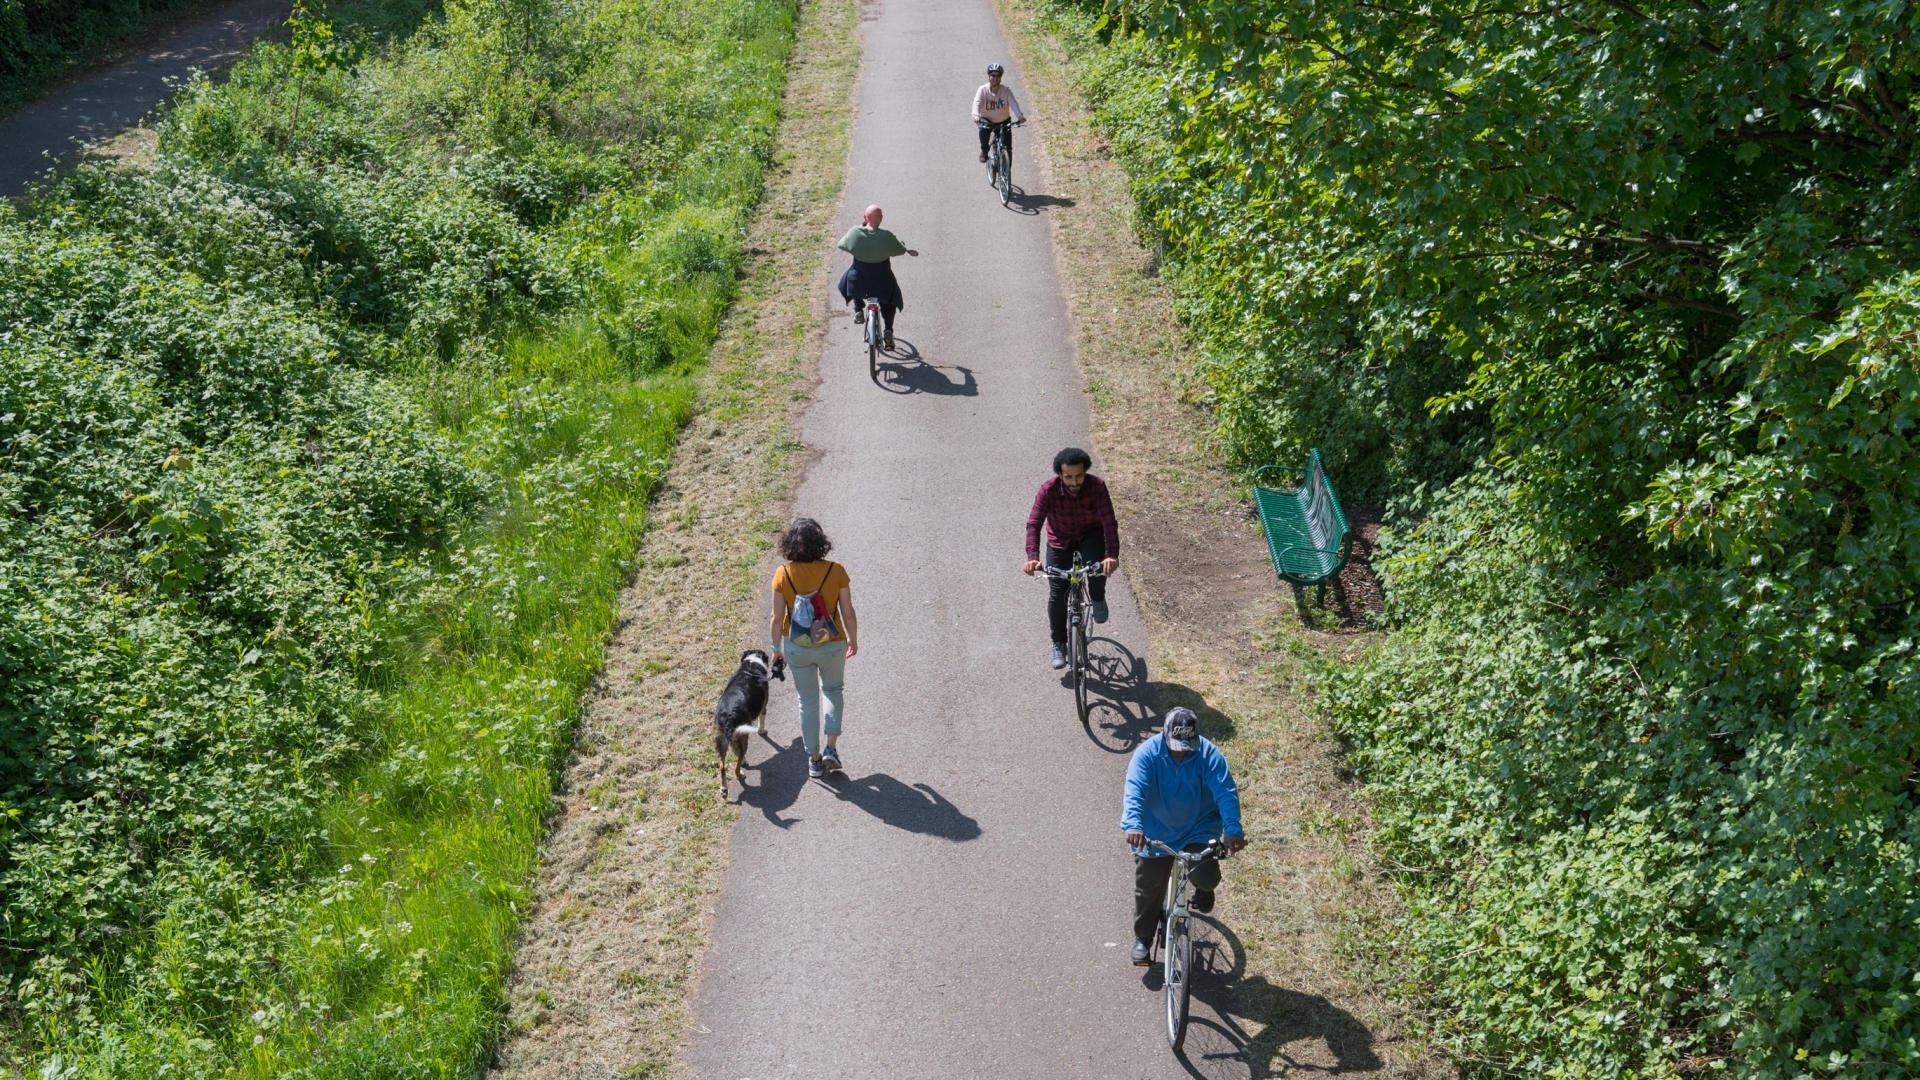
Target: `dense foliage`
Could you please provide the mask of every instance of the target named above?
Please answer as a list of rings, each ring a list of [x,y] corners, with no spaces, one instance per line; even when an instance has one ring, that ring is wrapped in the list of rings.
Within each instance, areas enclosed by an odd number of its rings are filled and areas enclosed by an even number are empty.
[[[516,1],[453,3],[410,36],[386,41],[360,16],[393,22],[395,4],[299,13],[287,43],[262,47],[223,84],[195,83],[168,114],[150,171],[83,170],[0,216],[0,1008],[12,1021],[10,1051],[59,1076],[472,1076],[497,1030],[499,993],[560,754],[599,660],[646,504],[735,278],[742,234],[770,145],[794,8],[781,0]]]
[[[1188,316],[1203,339],[1224,442],[1243,463],[1296,462],[1315,444],[1353,488],[1390,497],[1398,523],[1379,565],[1400,631],[1362,665],[1333,675],[1326,702],[1371,784],[1384,854],[1403,870],[1410,910],[1399,943],[1438,1037],[1467,1064],[1490,1072],[1580,1076],[1683,1076],[1727,1066],[1744,1075],[1908,1076],[1920,1071],[1920,635],[1920,174],[1915,7],[1905,3],[1422,5],[1130,1],[1058,6],[1055,19],[1099,73],[1152,87],[1159,109],[1109,108],[1111,122],[1161,125],[1164,154],[1137,175],[1146,216],[1164,239]]]

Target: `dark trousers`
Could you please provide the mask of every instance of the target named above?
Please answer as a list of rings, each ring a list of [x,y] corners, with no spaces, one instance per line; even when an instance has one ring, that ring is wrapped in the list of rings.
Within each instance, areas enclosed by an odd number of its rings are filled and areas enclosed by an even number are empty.
[[[1013,147],[1013,125],[1011,120],[996,125],[989,121],[982,120],[978,124],[978,131],[980,151],[983,155],[989,152],[990,134],[993,128],[997,126],[1004,130],[1004,137],[1010,158]]]
[[[895,315],[898,309],[892,306],[882,303],[880,307],[884,332],[888,335],[892,335]],[[853,301],[856,314],[861,313],[863,309],[859,301]]]
[[[1162,856],[1155,858],[1135,858],[1134,932],[1136,940],[1151,940],[1156,933],[1168,879],[1174,868],[1174,859]],[[1202,864],[1194,870],[1190,878],[1191,886],[1196,889],[1212,890],[1218,888],[1222,877],[1219,862],[1214,860]],[[1205,844],[1189,844],[1183,850],[1189,852],[1199,851]]]
[[[1070,568],[1073,556],[1077,550],[1086,564],[1096,566],[1105,558],[1104,537],[1097,531],[1084,536],[1072,549],[1045,548],[1045,565],[1051,568]],[[1065,644],[1068,639],[1067,614],[1067,582],[1056,578],[1049,578],[1048,611],[1052,642]],[[1088,580],[1090,601],[1104,602],[1106,583],[1105,577],[1093,577]]]

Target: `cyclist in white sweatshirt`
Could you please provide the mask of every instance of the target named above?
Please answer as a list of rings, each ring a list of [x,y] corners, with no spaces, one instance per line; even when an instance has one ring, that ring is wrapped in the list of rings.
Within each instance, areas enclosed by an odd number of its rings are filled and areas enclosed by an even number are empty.
[[[1004,69],[999,63],[990,63],[986,69],[988,81],[977,89],[972,108],[972,117],[977,126],[979,139],[979,161],[986,162],[991,129],[998,127],[1003,130],[1009,152],[1012,147],[1012,133],[1010,124],[1025,123],[1025,115],[1013,92],[1002,85]]]

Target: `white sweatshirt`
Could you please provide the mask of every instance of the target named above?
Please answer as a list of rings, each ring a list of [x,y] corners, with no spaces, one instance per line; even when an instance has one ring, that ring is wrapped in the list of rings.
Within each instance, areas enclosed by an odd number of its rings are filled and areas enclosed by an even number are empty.
[[[972,105],[972,116],[975,121],[984,119],[994,123],[1002,123],[1011,118],[1017,121],[1025,121],[1024,113],[1012,92],[1003,83],[996,94],[990,82],[978,88]]]

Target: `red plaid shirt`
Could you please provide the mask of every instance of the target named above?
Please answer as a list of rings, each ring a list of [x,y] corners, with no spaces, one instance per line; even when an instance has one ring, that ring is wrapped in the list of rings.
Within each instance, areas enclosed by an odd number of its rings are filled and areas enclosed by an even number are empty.
[[[1039,560],[1039,541],[1042,522],[1046,525],[1048,546],[1056,550],[1069,549],[1097,527],[1102,530],[1105,558],[1117,558],[1119,546],[1117,524],[1107,487],[1098,477],[1088,474],[1078,495],[1071,494],[1057,475],[1049,479],[1039,487],[1026,527],[1026,553],[1029,560]]]

